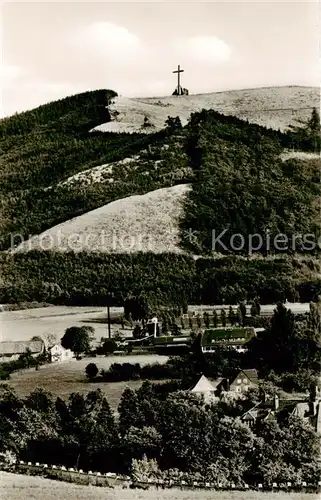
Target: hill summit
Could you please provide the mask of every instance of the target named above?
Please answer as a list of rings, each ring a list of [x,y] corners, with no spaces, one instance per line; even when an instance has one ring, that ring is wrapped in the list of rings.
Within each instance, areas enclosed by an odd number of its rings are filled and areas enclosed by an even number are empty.
[[[288,86],[290,87],[272,87],[226,91],[213,93],[164,97],[130,98],[117,96],[109,107],[112,117],[112,121],[97,126],[93,130],[116,132],[132,132],[142,130],[149,133],[163,128],[168,116],[174,117],[179,115],[182,124],[186,124],[192,112],[213,109],[225,115],[232,115],[250,122],[265,126],[269,128],[284,130],[288,129],[289,125],[295,125],[298,120],[305,120],[309,118],[313,107],[320,108],[320,102],[319,88],[312,87]],[[144,116],[149,120],[150,127],[143,128]]]
[[[262,303],[290,300],[311,301],[320,294],[318,247],[305,246],[306,241],[297,234],[319,236],[320,176],[318,152],[320,148],[319,90],[299,87],[282,88],[258,89],[194,96],[136,99],[119,98],[113,90],[100,90],[76,95],[0,121],[0,270],[0,303],[35,300],[64,304],[106,304],[106,294],[113,291],[120,305],[127,297],[144,295],[148,301],[181,306],[188,303],[236,303],[258,297]],[[268,229],[273,237],[283,233],[288,239],[288,246],[270,248],[265,238]],[[262,243],[252,252],[250,234],[262,234]],[[213,229],[218,236],[223,230],[222,245],[213,246]],[[121,131],[120,124],[131,128]],[[233,235],[241,235],[236,242]]]

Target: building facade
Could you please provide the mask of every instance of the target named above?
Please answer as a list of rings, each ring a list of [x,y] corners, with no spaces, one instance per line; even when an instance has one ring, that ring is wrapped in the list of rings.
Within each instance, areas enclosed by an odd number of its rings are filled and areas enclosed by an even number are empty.
[[[69,360],[73,358],[74,354],[70,349],[66,349],[62,346],[60,344],[56,344],[50,348],[49,349],[50,356],[51,362],[60,362]]]

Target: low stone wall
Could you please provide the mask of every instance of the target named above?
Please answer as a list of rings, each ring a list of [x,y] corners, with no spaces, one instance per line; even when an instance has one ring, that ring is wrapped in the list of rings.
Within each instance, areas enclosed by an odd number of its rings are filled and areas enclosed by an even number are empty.
[[[86,472],[62,466],[49,465],[45,464],[18,461],[9,466],[4,469],[14,473],[33,475],[38,475],[49,479],[53,479],[83,485],[89,485],[112,488],[116,486],[124,488],[132,488],[147,489],[150,487],[163,488],[177,488],[186,490],[205,489],[231,491],[235,490],[242,491],[252,490],[257,491],[274,491],[312,493],[321,493],[321,481],[316,484],[303,481],[300,485],[295,485],[291,482],[266,484],[264,483],[250,484],[246,484],[242,487],[231,483],[227,486],[219,483],[215,484],[208,482],[193,482],[166,480],[161,479],[157,480],[151,479],[144,481],[136,481],[128,476],[118,475],[114,473],[103,473],[90,471]]]

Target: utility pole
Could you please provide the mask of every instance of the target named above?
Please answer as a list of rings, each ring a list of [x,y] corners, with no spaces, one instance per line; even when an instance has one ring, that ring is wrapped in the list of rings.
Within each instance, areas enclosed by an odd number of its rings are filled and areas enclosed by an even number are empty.
[[[109,293],[107,296],[107,312],[108,330],[108,337],[110,340],[111,336],[111,330],[110,315],[110,311],[111,299],[115,298],[113,293]]]

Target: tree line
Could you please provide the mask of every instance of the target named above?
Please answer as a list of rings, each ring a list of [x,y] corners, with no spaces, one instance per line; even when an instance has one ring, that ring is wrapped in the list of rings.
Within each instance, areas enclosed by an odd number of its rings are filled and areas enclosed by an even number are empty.
[[[26,253],[0,253],[0,263],[2,278],[0,285],[0,303],[15,303],[33,301],[70,305],[94,305],[105,306],[110,299],[108,297],[113,294],[113,305],[130,307],[131,302],[150,313],[161,306],[186,309],[188,304],[238,304],[243,301],[252,302],[257,298],[260,304],[301,301],[305,302],[316,301],[321,292],[317,261],[310,257],[303,258],[284,256],[267,259],[243,259],[236,256],[228,256],[217,259],[205,258],[194,259],[185,255],[144,253],[130,254],[75,253],[71,252],[62,253],[46,251],[33,251]]]
[[[74,392],[64,401],[39,388],[23,399],[19,398],[8,386],[2,385],[0,389],[0,412],[1,416],[0,439],[2,452],[13,452],[20,460],[68,466],[76,469],[118,472],[136,475],[142,471],[141,460],[154,463],[154,473],[174,475],[181,472],[188,477],[200,476],[203,480],[226,484],[231,481],[237,485],[291,481],[295,484],[304,481],[315,483],[319,479],[320,469],[316,459],[319,449],[319,438],[310,426],[298,418],[284,416],[281,420],[263,421],[252,430],[237,418],[254,403],[251,395],[237,407],[229,401],[206,405],[201,397],[185,391],[162,391],[146,381],[139,390],[125,389],[118,407],[119,421],[116,421],[107,399],[100,390],[92,391],[85,396]],[[148,476],[152,479],[153,471],[148,470]]]

